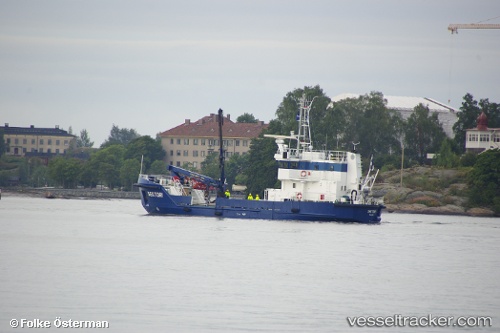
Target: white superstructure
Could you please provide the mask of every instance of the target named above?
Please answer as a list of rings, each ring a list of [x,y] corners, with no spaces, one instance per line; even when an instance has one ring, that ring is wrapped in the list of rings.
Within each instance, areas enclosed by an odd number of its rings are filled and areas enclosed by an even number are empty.
[[[354,151],[355,144],[352,152],[340,151],[315,151],[312,146],[309,125],[309,113],[313,100],[309,102],[302,99],[300,104],[299,121],[299,134],[295,135],[292,131],[291,136],[275,135],[264,135],[275,139],[278,149],[274,157],[278,164],[278,178],[281,182],[281,189],[266,189],[265,194],[265,199],[272,201],[294,200],[311,201],[349,202],[354,204],[367,203],[369,193],[376,177],[369,175],[373,168],[371,162],[367,176],[363,179],[361,171],[361,155]],[[291,147],[292,140],[296,140],[296,148]]]

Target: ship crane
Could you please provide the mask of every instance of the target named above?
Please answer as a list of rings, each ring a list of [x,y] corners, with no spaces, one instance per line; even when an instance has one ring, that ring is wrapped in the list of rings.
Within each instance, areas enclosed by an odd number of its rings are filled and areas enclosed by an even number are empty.
[[[450,30],[452,34],[457,33],[458,35],[458,29],[500,29],[500,24],[484,24],[475,23],[471,24],[451,24],[448,26],[448,30]]]

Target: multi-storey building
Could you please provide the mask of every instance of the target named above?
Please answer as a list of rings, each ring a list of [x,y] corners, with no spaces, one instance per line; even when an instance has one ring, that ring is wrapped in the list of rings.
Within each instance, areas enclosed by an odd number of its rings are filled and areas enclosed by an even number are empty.
[[[190,163],[195,168],[199,169],[208,154],[218,151],[220,145],[219,141],[218,114],[211,114],[193,122],[186,118],[184,123],[160,134],[162,146],[166,153],[165,160],[167,164],[178,166],[182,166],[186,163]],[[225,152],[227,159],[233,155],[245,154],[249,151],[251,139],[256,138],[267,125],[262,120],[255,123],[236,123],[230,120],[230,115],[224,116],[223,135],[223,144]]]
[[[0,127],[3,133],[7,155],[28,156],[35,156],[48,157],[59,154],[65,154],[70,147],[75,143],[76,137],[61,129],[57,126],[54,128],[38,128],[32,125],[29,127],[12,127],[6,123],[4,127]]]
[[[477,119],[477,127],[472,129],[466,129],[466,141],[465,143],[466,151],[479,153],[491,149],[500,149],[500,128],[488,128],[488,124],[487,117],[483,111]]]

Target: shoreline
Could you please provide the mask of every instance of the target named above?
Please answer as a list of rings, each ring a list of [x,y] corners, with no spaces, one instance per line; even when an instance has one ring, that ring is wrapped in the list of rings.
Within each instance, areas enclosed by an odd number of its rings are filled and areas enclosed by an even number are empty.
[[[91,189],[70,189],[48,188],[18,188],[14,189],[2,189],[2,196],[15,196],[38,197],[50,199],[76,199],[80,198],[91,199],[140,199],[140,194],[137,192],[115,191]]]

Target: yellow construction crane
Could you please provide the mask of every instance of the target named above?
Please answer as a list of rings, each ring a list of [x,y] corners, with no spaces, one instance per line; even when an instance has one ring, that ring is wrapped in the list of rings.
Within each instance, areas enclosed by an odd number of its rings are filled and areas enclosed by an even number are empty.
[[[477,24],[472,23],[474,24],[451,24],[448,26],[448,30],[450,30],[452,34],[454,33],[458,33],[458,29],[500,29],[500,24],[483,24],[475,23]]]

